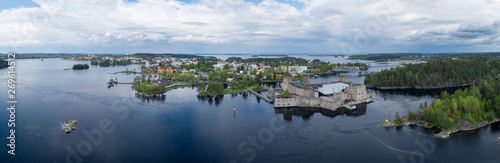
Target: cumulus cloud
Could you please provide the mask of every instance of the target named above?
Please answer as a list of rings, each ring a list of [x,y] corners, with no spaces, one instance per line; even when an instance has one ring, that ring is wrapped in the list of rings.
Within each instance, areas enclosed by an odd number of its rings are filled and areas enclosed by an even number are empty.
[[[40,7],[6,9],[0,12],[0,50],[6,51],[17,49],[22,52],[26,49],[56,49],[63,46],[92,49],[88,52],[110,51],[123,52],[121,47],[138,51],[159,51],[192,53],[196,52],[213,53],[227,52],[250,53],[256,52],[299,53],[337,53],[402,52],[408,51],[407,47],[420,47],[442,45],[447,47],[454,46],[458,48],[470,47],[490,50],[499,50],[498,46],[500,37],[500,2],[492,0],[471,1],[461,0],[457,1],[441,0],[365,0],[361,1],[341,0],[266,0],[256,3],[239,0],[202,0],[192,3],[186,3],[174,0],[139,0],[135,2],[120,0],[34,0]]]

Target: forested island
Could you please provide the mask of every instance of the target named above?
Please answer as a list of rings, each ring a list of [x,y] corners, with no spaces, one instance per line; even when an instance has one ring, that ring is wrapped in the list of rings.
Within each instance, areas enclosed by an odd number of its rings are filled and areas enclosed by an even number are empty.
[[[89,65],[87,64],[76,64],[74,65],[73,65],[72,69],[74,70],[89,69]]]
[[[471,84],[475,81],[495,72],[497,72],[500,67],[500,61],[498,60],[483,58],[473,58],[471,59],[439,60],[428,61],[429,63],[408,65],[404,67],[397,67],[382,71],[378,73],[367,75],[364,82],[367,87],[383,89],[404,89],[411,88],[422,89],[445,88],[451,87],[466,86]]]

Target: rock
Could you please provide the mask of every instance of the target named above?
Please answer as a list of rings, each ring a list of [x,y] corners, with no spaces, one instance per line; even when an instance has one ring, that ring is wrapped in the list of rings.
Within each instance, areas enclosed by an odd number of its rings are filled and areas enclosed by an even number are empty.
[[[433,137],[441,139],[446,139],[450,137],[450,132],[445,130],[441,132],[433,135],[435,136]]]
[[[61,129],[67,133],[69,134],[71,132],[76,129],[76,125],[78,121],[76,120],[69,121],[68,123],[67,119],[65,122],[61,122]]]

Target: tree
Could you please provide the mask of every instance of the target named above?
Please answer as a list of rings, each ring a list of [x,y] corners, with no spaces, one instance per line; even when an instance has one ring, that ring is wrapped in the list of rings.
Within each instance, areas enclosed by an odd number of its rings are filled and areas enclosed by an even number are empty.
[[[403,123],[403,119],[400,117],[398,112],[396,112],[395,119],[395,123],[398,124],[402,124]]]
[[[256,75],[255,80],[257,85],[260,85],[261,83],[261,81],[262,73],[258,73],[260,74]]]
[[[242,80],[244,81],[248,81],[249,77],[249,76],[245,74],[244,76],[243,74]]]
[[[287,89],[285,89],[283,93],[283,98],[288,98],[290,94],[289,90]]]

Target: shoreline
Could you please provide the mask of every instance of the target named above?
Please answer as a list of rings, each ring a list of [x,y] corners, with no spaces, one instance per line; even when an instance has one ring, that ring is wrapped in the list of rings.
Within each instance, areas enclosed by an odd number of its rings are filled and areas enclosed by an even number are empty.
[[[367,88],[371,89],[386,90],[420,90],[431,90],[448,89],[461,88],[470,86],[473,84],[466,84],[464,85],[459,86],[441,87],[382,87],[368,86],[367,84]]]
[[[179,88],[190,87],[188,86],[192,86],[195,84],[184,84],[180,85],[177,85],[164,88],[166,89],[164,92],[160,93],[155,93],[151,94],[145,93],[139,91],[134,87],[137,85],[133,85],[132,87],[134,91],[135,90],[137,95],[138,94],[145,96],[162,96],[169,91]]]
[[[498,118],[490,122],[484,121],[473,124],[457,129],[446,130],[438,127],[431,127],[433,128],[437,128],[441,130],[441,132],[431,135],[435,138],[440,139],[445,139],[449,138],[452,134],[469,131],[475,131],[484,127],[491,125],[495,123],[499,123],[500,119]],[[396,124],[395,122],[391,121],[387,123],[386,121],[378,126],[382,127],[387,128],[397,127],[401,127],[409,125],[413,125],[426,127],[426,124],[431,124],[429,123],[421,120],[419,121],[405,122],[401,124]]]
[[[224,93],[218,94],[206,94],[198,93],[199,96],[217,96],[222,95],[235,94],[242,93],[246,93],[250,92],[249,90],[245,89],[244,90],[233,92]],[[265,87],[261,87],[264,89],[258,90],[255,91],[268,91],[271,89],[266,87]]]

